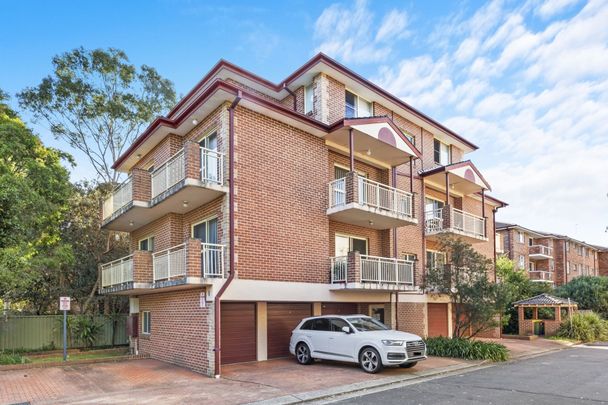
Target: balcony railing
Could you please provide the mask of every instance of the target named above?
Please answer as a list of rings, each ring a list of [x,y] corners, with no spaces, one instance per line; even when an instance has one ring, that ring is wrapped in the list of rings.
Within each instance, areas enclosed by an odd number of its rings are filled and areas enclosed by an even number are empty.
[[[354,177],[358,179],[357,190],[358,188],[357,202],[361,205],[390,212],[390,213],[412,217],[412,201],[413,197],[411,193],[359,176]],[[346,204],[346,177],[329,182],[329,204],[331,208]]]
[[[152,176],[152,186],[151,190],[153,199],[185,178],[185,165],[184,150],[181,149],[162,165],[153,171]]]
[[[223,184],[223,180],[224,154],[217,151],[201,147],[201,180],[205,182],[210,182],[218,184]]]
[[[552,248],[547,246],[541,245],[533,245],[529,247],[529,255],[541,255],[545,256],[552,257]]]
[[[153,278],[155,282],[161,280],[168,280],[175,277],[186,276],[186,244],[182,244],[157,252],[153,253]]]
[[[553,272],[547,271],[534,270],[528,272],[530,280],[535,281],[544,281],[553,282]]]
[[[440,208],[425,212],[425,230],[427,234],[432,234],[449,230],[454,230],[467,235],[480,239],[485,239],[485,219],[455,208],[450,208],[449,217],[450,227],[445,226],[444,208]]]
[[[133,256],[130,255],[102,265],[101,266],[101,287],[104,288],[133,281]]]
[[[103,219],[110,217],[113,213],[117,211],[128,203],[132,201],[132,180],[129,176],[124,182],[117,186],[111,195],[104,201],[103,208]]]
[[[208,278],[222,278],[225,276],[224,265],[224,256],[225,246],[220,244],[201,243],[201,264],[203,277]]]
[[[359,274],[359,280],[348,280],[348,256],[340,256],[330,258],[331,274],[331,283],[359,282],[364,283],[374,283],[378,284],[383,283],[414,286],[414,262],[399,259],[364,255],[360,255],[360,272],[354,271]]]

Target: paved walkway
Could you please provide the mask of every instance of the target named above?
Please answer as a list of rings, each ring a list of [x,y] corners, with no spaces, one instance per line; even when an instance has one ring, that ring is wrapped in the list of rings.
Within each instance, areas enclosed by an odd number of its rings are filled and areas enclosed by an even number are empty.
[[[124,362],[6,371],[0,371],[0,405],[29,401],[35,404],[70,403],[81,404],[137,404],[156,403],[170,404],[199,403],[210,400],[213,404],[239,404],[281,397],[286,402],[332,393],[422,376],[437,372],[472,366],[480,363],[441,358],[431,358],[412,369],[390,368],[379,374],[371,375],[364,373],[355,365],[327,362],[319,362],[309,366],[300,366],[291,359],[282,359],[263,362],[224,366],[222,379],[217,380],[171,365],[154,360],[137,360]],[[519,353],[531,354],[562,347],[559,343],[544,340],[526,341],[503,340],[512,351]]]

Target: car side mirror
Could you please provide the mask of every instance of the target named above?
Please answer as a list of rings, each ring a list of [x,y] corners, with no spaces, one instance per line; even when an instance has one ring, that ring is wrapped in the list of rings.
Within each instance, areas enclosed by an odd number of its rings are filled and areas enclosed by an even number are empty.
[[[347,334],[350,334],[351,332],[351,330],[349,326],[343,326],[342,329],[343,332]]]

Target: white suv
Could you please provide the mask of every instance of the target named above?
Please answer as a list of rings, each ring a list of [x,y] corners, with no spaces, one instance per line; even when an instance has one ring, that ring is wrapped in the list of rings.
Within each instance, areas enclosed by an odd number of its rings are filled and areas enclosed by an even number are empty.
[[[392,330],[372,317],[361,315],[353,315],[345,316],[329,315],[302,319],[300,323],[292,332],[290,343],[290,352],[300,364],[306,365],[312,363],[314,359],[323,359],[358,363],[365,372],[376,373],[382,370],[383,366],[398,365],[404,368],[413,367],[419,361],[427,359],[425,342],[418,335]]]

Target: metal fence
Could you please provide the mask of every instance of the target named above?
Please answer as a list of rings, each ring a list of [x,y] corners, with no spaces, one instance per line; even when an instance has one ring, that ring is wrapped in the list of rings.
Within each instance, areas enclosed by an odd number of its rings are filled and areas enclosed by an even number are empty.
[[[0,317],[0,351],[17,349],[34,350],[57,348],[62,348],[62,325],[63,315],[42,315],[40,316],[16,316]],[[113,325],[113,320],[106,316],[94,316],[95,321],[103,325],[93,346],[123,345],[128,343],[126,328],[127,315],[121,316],[117,319],[114,341],[112,343]],[[79,348],[85,346],[84,342],[79,342],[75,338],[68,341],[69,348]],[[68,324],[75,319],[77,315],[69,315]]]

